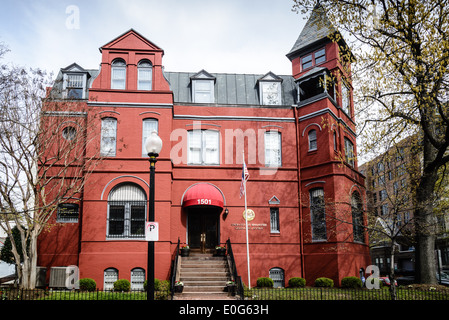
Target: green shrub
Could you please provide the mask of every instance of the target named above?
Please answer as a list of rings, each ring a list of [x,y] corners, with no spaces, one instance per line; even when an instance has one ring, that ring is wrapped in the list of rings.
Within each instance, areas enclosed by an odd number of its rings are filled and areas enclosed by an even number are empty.
[[[165,280],[161,281],[159,279],[155,278],[154,281],[155,291],[165,291],[170,289],[170,282],[169,280]],[[146,292],[147,288],[147,280],[145,280],[144,283],[144,289]]]
[[[333,287],[334,285],[334,284],[333,280],[325,277],[320,277],[315,280],[315,287]]]
[[[120,279],[114,282],[114,289],[115,291],[126,292],[130,291],[131,285],[129,280],[125,279]]]
[[[306,283],[306,280],[304,278],[296,277],[291,277],[288,283],[289,287],[305,287]]]
[[[360,278],[354,276],[350,276],[342,279],[341,283],[341,287],[344,288],[353,288],[353,289],[362,287],[362,282]]]
[[[89,278],[84,278],[79,280],[79,286],[81,291],[95,291],[96,289],[96,283],[93,279]]]
[[[268,287],[272,288],[274,285],[274,283],[272,279],[267,277],[262,277],[257,279],[257,287]]]

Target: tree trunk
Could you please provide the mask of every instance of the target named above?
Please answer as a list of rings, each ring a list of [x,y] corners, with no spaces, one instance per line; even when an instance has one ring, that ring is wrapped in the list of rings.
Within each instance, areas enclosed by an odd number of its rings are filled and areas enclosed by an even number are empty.
[[[392,300],[396,300],[396,293],[395,278],[394,265],[395,249],[395,245],[396,244],[392,243],[390,255],[390,270],[389,274],[390,286],[389,291],[390,289],[390,295]]]
[[[434,200],[433,198],[435,185],[438,178],[437,169],[426,170],[430,159],[434,159],[435,151],[428,140],[424,139],[423,166],[423,172],[416,190],[416,203],[414,215],[415,222],[416,246],[415,280],[419,283],[428,284],[436,284],[436,266],[434,257],[435,241],[435,224],[433,208]]]

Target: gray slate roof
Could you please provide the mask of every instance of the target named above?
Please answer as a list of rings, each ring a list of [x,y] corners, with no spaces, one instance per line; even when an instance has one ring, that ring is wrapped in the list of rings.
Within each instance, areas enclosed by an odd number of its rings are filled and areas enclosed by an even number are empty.
[[[229,104],[260,105],[259,89],[258,80],[264,76],[263,74],[238,74],[216,73],[209,73],[215,78],[215,103],[220,104]],[[170,85],[170,89],[174,92],[174,103],[192,103],[191,86],[191,77],[197,74],[197,72],[163,72]],[[282,79],[281,85],[282,89],[282,105],[291,105],[295,103],[296,90],[293,76],[283,75],[277,76]]]
[[[317,5],[313,10],[310,17],[306,23],[294,45],[290,51],[286,56],[291,56],[297,52],[302,50],[316,42],[326,38],[337,31],[328,19],[323,7]]]

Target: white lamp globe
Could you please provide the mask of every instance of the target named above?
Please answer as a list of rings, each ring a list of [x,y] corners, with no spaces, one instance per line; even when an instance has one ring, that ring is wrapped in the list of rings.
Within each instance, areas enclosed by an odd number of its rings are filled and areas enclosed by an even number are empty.
[[[145,146],[147,153],[155,154],[159,154],[162,148],[162,141],[160,137],[158,135],[156,131],[152,131],[150,135],[150,136],[147,137],[145,144]]]

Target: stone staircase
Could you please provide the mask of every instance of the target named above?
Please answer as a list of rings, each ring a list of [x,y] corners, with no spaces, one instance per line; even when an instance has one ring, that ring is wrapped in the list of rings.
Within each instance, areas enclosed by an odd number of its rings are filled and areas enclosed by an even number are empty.
[[[226,283],[230,278],[228,263],[226,257],[217,257],[210,253],[203,253],[191,251],[189,257],[181,257],[180,272],[179,279],[185,285],[182,293],[176,295],[182,295],[183,297],[194,296],[222,295],[226,297],[227,293],[226,291],[225,293]]]

